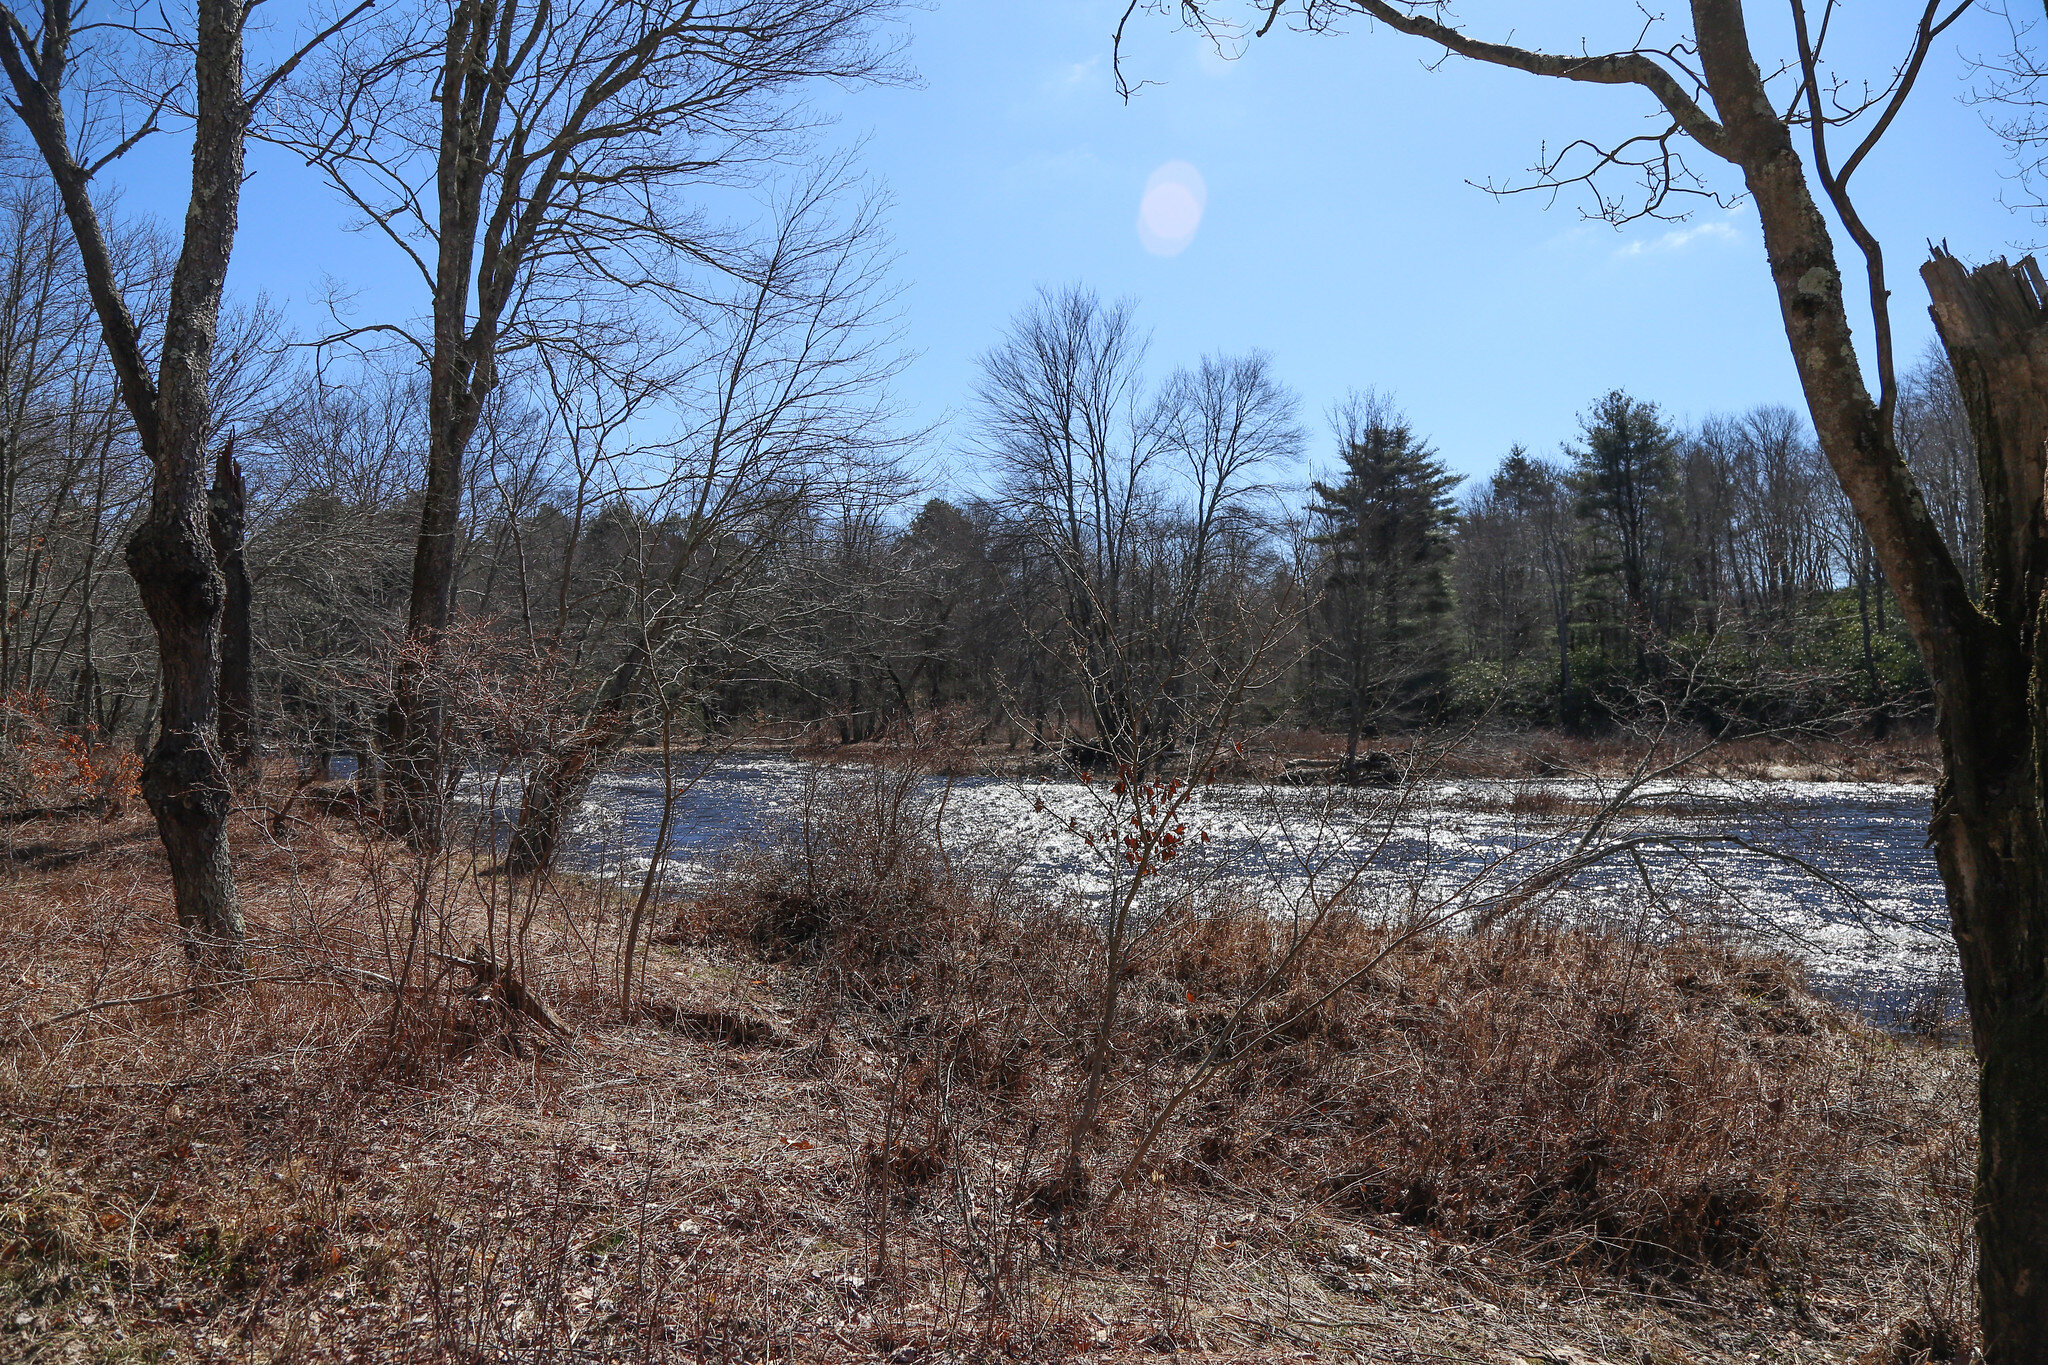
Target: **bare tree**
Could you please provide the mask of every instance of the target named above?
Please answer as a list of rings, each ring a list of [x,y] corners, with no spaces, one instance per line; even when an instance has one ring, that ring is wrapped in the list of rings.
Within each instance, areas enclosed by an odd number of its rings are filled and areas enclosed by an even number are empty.
[[[332,686],[337,671],[362,677],[389,638],[401,630],[417,516],[421,409],[418,376],[367,368],[338,383],[315,369],[302,373],[281,401],[267,441],[247,451],[249,529],[245,551],[254,589],[258,662],[284,734],[310,752],[317,775],[325,777],[330,754],[354,752],[370,776],[375,759],[356,693]]]
[[[527,783],[508,865],[519,876],[545,870],[557,852],[561,825],[600,768],[629,737],[642,690],[660,664],[672,691],[688,677],[703,688],[738,665],[774,666],[795,607],[760,574],[764,559],[785,548],[789,527],[827,500],[878,507],[878,490],[897,491],[897,460],[922,434],[903,429],[886,386],[900,366],[883,278],[882,241],[871,201],[842,216],[838,200],[859,187],[834,168],[789,194],[753,277],[716,305],[700,308],[700,327],[661,373],[624,386],[584,360],[586,394],[602,394],[577,438],[575,516],[593,490],[631,507],[640,533],[596,573],[595,589],[616,594],[615,630],[587,641],[578,653],[607,662],[584,713],[539,760]],[[561,658],[565,651],[577,533],[573,528],[560,557],[553,626],[537,645]],[[667,438],[624,455],[608,447],[663,416],[673,423]]]
[[[242,926],[225,832],[230,787],[216,738],[219,625],[225,592],[207,530],[207,447],[214,407],[210,381],[224,282],[238,220],[246,139],[260,104],[307,52],[347,21],[340,21],[251,85],[245,72],[244,32],[251,10],[224,0],[199,0],[189,30],[144,30],[120,24],[76,26],[80,12],[64,0],[48,0],[32,28],[10,7],[0,6],[0,57],[20,116],[58,193],[129,418],[154,471],[148,513],[127,543],[127,562],[157,635],[163,689],[158,735],[144,768],[143,787],[168,855],[178,914],[190,954],[224,971],[240,971]],[[145,340],[131,310],[90,185],[96,175],[144,141],[181,97],[189,97],[193,144],[189,203],[151,374]],[[118,68],[125,41],[130,62],[142,51],[160,47],[191,61],[120,134],[106,133],[66,108],[81,58]]]
[[[1130,712],[1139,684],[1128,675],[1132,662],[1117,646],[1135,588],[1130,580],[1155,491],[1151,468],[1160,455],[1161,439],[1143,395],[1145,340],[1139,333],[1128,301],[1105,306],[1092,292],[1073,287],[1058,293],[1044,291],[1002,344],[984,358],[980,397],[985,446],[1001,480],[1004,507],[1042,548],[1058,576],[1067,649],[1088,681],[1087,702],[1098,743],[1122,750],[1136,746],[1142,720]]]
[[[586,0],[524,6],[517,0],[419,0],[341,46],[295,106],[285,140],[316,163],[368,224],[386,236],[417,271],[431,301],[431,325],[423,334],[387,321],[341,334],[393,333],[414,347],[428,364],[426,481],[406,631],[430,651],[453,614],[465,453],[509,357],[555,347],[597,346],[635,292],[665,296],[686,307],[700,297],[692,266],[747,274],[746,255],[683,192],[758,177],[763,164],[800,145],[805,124],[792,99],[810,81],[866,82],[891,76],[890,53],[872,35],[893,0]],[[396,822],[439,807],[424,797],[444,780],[434,763],[441,704],[403,673],[384,724],[400,790]]]
[[[1968,415],[1953,371],[1938,342],[1930,341],[1927,353],[1901,379],[1897,409],[1898,443],[1943,537],[1973,592],[1982,586],[1983,498]]]
[[[1061,638],[1046,642],[1080,682],[1093,733],[1085,742],[1107,759],[1141,769],[1182,738],[1184,710],[1204,670],[1200,614],[1208,605],[1223,550],[1259,523],[1255,510],[1276,464],[1298,457],[1302,440],[1292,393],[1273,378],[1264,355],[1207,359],[1148,394],[1143,367],[1146,346],[1127,303],[1105,304],[1087,290],[1043,292],[983,362],[981,437],[1001,481],[1002,506],[1051,566],[1061,605]]]
[[[0,686],[13,684],[19,665],[19,631],[30,604],[17,599],[18,584],[12,570],[18,550],[13,534],[25,472],[32,453],[72,407],[63,391],[66,379],[105,377],[90,360],[92,313],[73,269],[67,269],[67,228],[46,186],[26,182],[11,187],[4,205],[6,271],[0,279],[0,392],[6,408],[0,420],[0,604]],[[28,558],[23,567],[32,578],[36,562]]]
[[[1693,592],[1700,597],[1718,591],[1746,615],[1782,618],[1832,585],[1836,559],[1825,535],[1824,489],[1833,482],[1801,416],[1780,406],[1762,406],[1735,417],[1709,417],[1689,441],[1684,458],[1702,462],[1696,478],[1707,487],[1697,492],[1688,487],[1680,520],[1682,534],[1695,543],[1714,537],[1713,567],[1696,573]]]

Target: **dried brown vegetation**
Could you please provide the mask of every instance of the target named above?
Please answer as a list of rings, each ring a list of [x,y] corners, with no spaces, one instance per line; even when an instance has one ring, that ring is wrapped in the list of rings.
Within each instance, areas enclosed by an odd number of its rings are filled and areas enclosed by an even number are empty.
[[[1939,750],[1932,735],[1901,732],[1883,740],[1798,734],[1727,739],[1706,750],[1688,769],[1690,775],[1738,779],[1931,783],[1939,774]],[[1645,746],[1639,737],[1624,732],[1595,738],[1556,733],[1531,732],[1481,735],[1446,750],[1442,761],[1446,775],[1507,778],[1547,778],[1586,775],[1610,776],[1631,770],[1645,758]],[[1649,756],[1653,761],[1697,747],[1701,735],[1681,733],[1664,736]]]
[[[454,857],[429,865],[328,816],[278,821],[255,807],[237,829],[250,908],[252,985],[199,1001],[173,992],[183,967],[153,843],[139,816],[12,825],[13,872],[1,893],[0,1353],[53,1359],[480,1360],[1058,1359],[1177,1351],[1251,1359],[1336,1351],[1366,1359],[1909,1360],[1942,1358],[1963,1340],[1970,1068],[1958,1053],[1901,1045],[1811,999],[1788,964],[1697,937],[1657,942],[1554,925],[1407,940],[1360,918],[1331,924],[1266,992],[1285,929],[1245,897],[1210,893],[1165,907],[1137,938],[1108,1099],[1083,1184],[1063,1180],[1059,1134],[1078,1085],[1098,956],[1086,907],[1025,892],[934,841],[906,772],[885,767],[817,782],[784,831],[734,858],[704,900],[670,908],[633,1019],[622,1022],[608,976],[629,894],[564,877],[535,889]],[[474,940],[554,1011],[570,1039],[510,1013],[469,967]],[[1205,1058],[1214,1063],[1120,1191],[1136,1137]]]
[[[1643,737],[1623,731],[1598,736],[1546,730],[1459,730],[1411,732],[1367,742],[1389,758],[1396,773],[1425,772],[1442,778],[1527,779],[1618,776],[1632,770],[1646,757]],[[1684,768],[1687,776],[1757,781],[1790,780],[1833,782],[1932,783],[1939,774],[1939,752],[1933,736],[1901,730],[1883,740],[1802,734],[1722,740]],[[1251,732],[1221,755],[1215,776],[1222,781],[1328,780],[1344,756],[1344,736],[1307,728],[1275,727]],[[1065,772],[1068,760],[1056,751],[1035,752],[1012,743],[960,745],[949,752],[949,769],[957,776]],[[846,744],[818,730],[790,739],[764,729],[743,747],[789,752],[815,763],[865,765],[889,754],[889,740]],[[1700,744],[1701,733],[1681,730],[1650,747],[1652,760],[1673,757]]]

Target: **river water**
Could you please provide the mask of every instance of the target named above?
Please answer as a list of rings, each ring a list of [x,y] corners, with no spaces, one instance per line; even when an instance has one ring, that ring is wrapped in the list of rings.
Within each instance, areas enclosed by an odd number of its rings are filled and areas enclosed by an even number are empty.
[[[1594,846],[1628,845],[1561,882],[1549,893],[1562,913],[1716,927],[1802,958],[1815,987],[1882,1020],[1955,995],[1955,958],[1932,854],[1925,844],[1932,789],[1924,785],[1711,781],[1643,789]],[[1366,909],[1396,917],[1480,906],[1571,852],[1612,789],[1594,782],[1458,780],[1401,792],[1222,784],[1198,792],[1176,818],[1187,825],[1189,854],[1172,869],[1182,879],[1233,880],[1288,915],[1338,891]],[[980,776],[924,786],[951,857],[981,861],[1039,888],[1099,897],[1107,883],[1104,836],[1129,812],[1103,783]],[[679,799],[663,875],[681,888],[701,880],[727,848],[769,835],[802,806],[807,783],[855,780],[852,774],[778,757],[745,756],[684,773],[695,781]],[[660,772],[628,769],[600,779],[583,810],[575,843],[582,868],[619,876],[645,872],[659,824],[664,790]]]

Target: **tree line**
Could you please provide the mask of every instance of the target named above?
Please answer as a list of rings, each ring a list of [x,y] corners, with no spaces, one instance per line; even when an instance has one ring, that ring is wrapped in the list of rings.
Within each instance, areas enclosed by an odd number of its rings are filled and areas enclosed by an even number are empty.
[[[1860,714],[1880,725],[1924,706],[1927,685],[1863,535],[1799,416],[1768,405],[1682,427],[1651,401],[1617,391],[1595,399],[1554,456],[1513,448],[1490,474],[1464,481],[1390,398],[1365,391],[1339,406],[1319,440],[1264,354],[1216,357],[1155,377],[1135,308],[1074,288],[1043,293],[986,355],[967,423],[944,438],[951,469],[980,471],[979,493],[922,498],[916,433],[887,406],[893,366],[871,220],[784,225],[834,285],[763,289],[682,343],[652,332],[503,378],[477,416],[448,540],[449,622],[547,709],[573,715],[542,760],[558,807],[616,750],[648,734],[651,700],[664,693],[699,733],[727,736],[776,721],[853,743],[936,709],[957,712],[984,742],[1185,744],[1184,721],[1236,651],[1263,652],[1242,710],[1262,723],[1325,728],[1357,745],[1416,726],[1489,717],[1528,725],[1597,726],[1638,689],[1685,676],[1701,723],[1798,724]],[[430,490],[430,379],[386,354],[335,360],[294,344],[269,309],[228,308],[216,363],[213,512],[234,504],[236,549],[248,587],[250,747],[360,756],[370,766],[395,748],[385,720],[401,677]],[[151,470],[124,416],[48,194],[18,175],[4,206],[0,454],[0,683],[51,698],[66,725],[147,745],[161,700],[149,622],[118,556],[146,504]],[[1960,558],[1980,537],[1970,439],[1948,368],[1933,354],[1909,374],[1898,433]],[[139,269],[157,244],[137,235]]]

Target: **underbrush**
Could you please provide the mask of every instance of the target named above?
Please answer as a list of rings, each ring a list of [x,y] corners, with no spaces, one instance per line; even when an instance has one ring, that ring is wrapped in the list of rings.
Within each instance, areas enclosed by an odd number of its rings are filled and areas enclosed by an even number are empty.
[[[140,757],[103,741],[91,727],[82,731],[59,723],[54,702],[41,691],[19,689],[0,697],[0,811],[19,819],[50,812],[88,811],[116,818],[139,794]]]
[[[1655,942],[1611,929],[1525,924],[1481,934],[1409,932],[1347,913],[1330,918],[1284,970],[1290,927],[1243,894],[1212,893],[1171,904],[1146,927],[1133,958],[1115,1045],[1124,1129],[1137,1132],[1199,1065],[1210,1073],[1181,1103],[1175,1142],[1148,1155],[1145,1175],[1201,1187],[1314,1192],[1325,1204],[1570,1261],[1682,1274],[1701,1266],[1768,1273],[1838,1253],[1891,1199],[1900,1155],[1956,1120],[1958,1096],[1930,1085],[1928,1061],[1811,998],[1791,960],[1749,953],[1719,938],[1679,934]],[[790,838],[730,866],[718,891],[685,917],[694,934],[780,955],[794,944],[811,1010],[843,1029],[849,1019],[905,1056],[936,1107],[905,1122],[956,1127],[969,1098],[1029,1111],[1046,1132],[1058,1129],[1090,1026],[1102,943],[1088,913],[951,871],[929,845],[902,847],[859,791]],[[1111,1171],[1122,1153],[1105,1139],[1096,1163]]]
[[[714,888],[697,904],[694,918],[702,929],[719,931],[774,960],[800,960],[860,979],[889,976],[895,963],[917,956],[935,923],[975,899],[973,879],[956,876],[938,841],[932,836],[934,799],[924,789],[927,773],[914,764],[875,764],[856,769],[810,769],[791,809],[757,839],[723,860]]]
[[[1536,1356],[1644,1361],[1940,1358],[1966,1340],[1970,1069],[1961,1053],[1903,1045],[1806,995],[1793,964],[1708,937],[1529,922],[1473,936],[1337,911],[1307,939],[1245,891],[1197,879],[1146,904],[1111,1027],[1106,1102],[1072,1175],[1073,1116],[1102,995],[1103,929],[1087,901],[1023,889],[982,851],[947,847],[934,833],[949,790],[910,760],[820,773],[779,828],[726,861],[706,894],[668,907],[636,1009],[622,1017],[609,972],[631,897],[596,883],[508,884],[478,858],[424,863],[348,822],[248,819],[240,862],[253,928],[255,985],[202,999],[177,994],[181,963],[146,824],[73,822],[37,832],[60,856],[17,865],[0,906],[0,979],[24,983],[0,1022],[0,1350],[76,1341],[97,1356],[369,1360],[1051,1359],[1192,1350],[1275,1358],[1325,1346],[1370,1358]],[[506,1011],[503,983],[469,979],[477,942],[564,1025],[562,1035]]]
[[[1968,1300],[1955,1247],[1967,1171],[1968,1074],[1949,1057],[1908,1048],[1809,996],[1796,964],[1705,935],[1525,922],[1467,935],[1335,913],[1300,947],[1294,927],[1242,892],[1210,889],[1162,905],[1137,939],[1114,1037],[1116,1112],[1089,1153],[1097,1206],[1115,1205],[1117,1185],[1313,1201],[1324,1211],[1401,1224],[1545,1265],[1584,1267],[1634,1283],[1734,1274],[1784,1288],[1854,1262],[1925,1271],[1926,1320],[1953,1324]],[[967,1133],[1035,1132],[1048,1151],[1004,1196],[1029,1203],[1054,1185],[1052,1151],[1071,1113],[1105,953],[1100,928],[1083,905],[1021,895],[1001,878],[963,873],[891,795],[889,780],[841,776],[811,791],[784,837],[729,864],[717,889],[682,918],[688,937],[774,955],[800,940],[793,976],[817,1029],[852,1033],[873,1045],[900,1077],[881,1125],[905,1148],[873,1159],[906,1185],[938,1183],[952,1165],[1001,1160],[964,1154]]]

